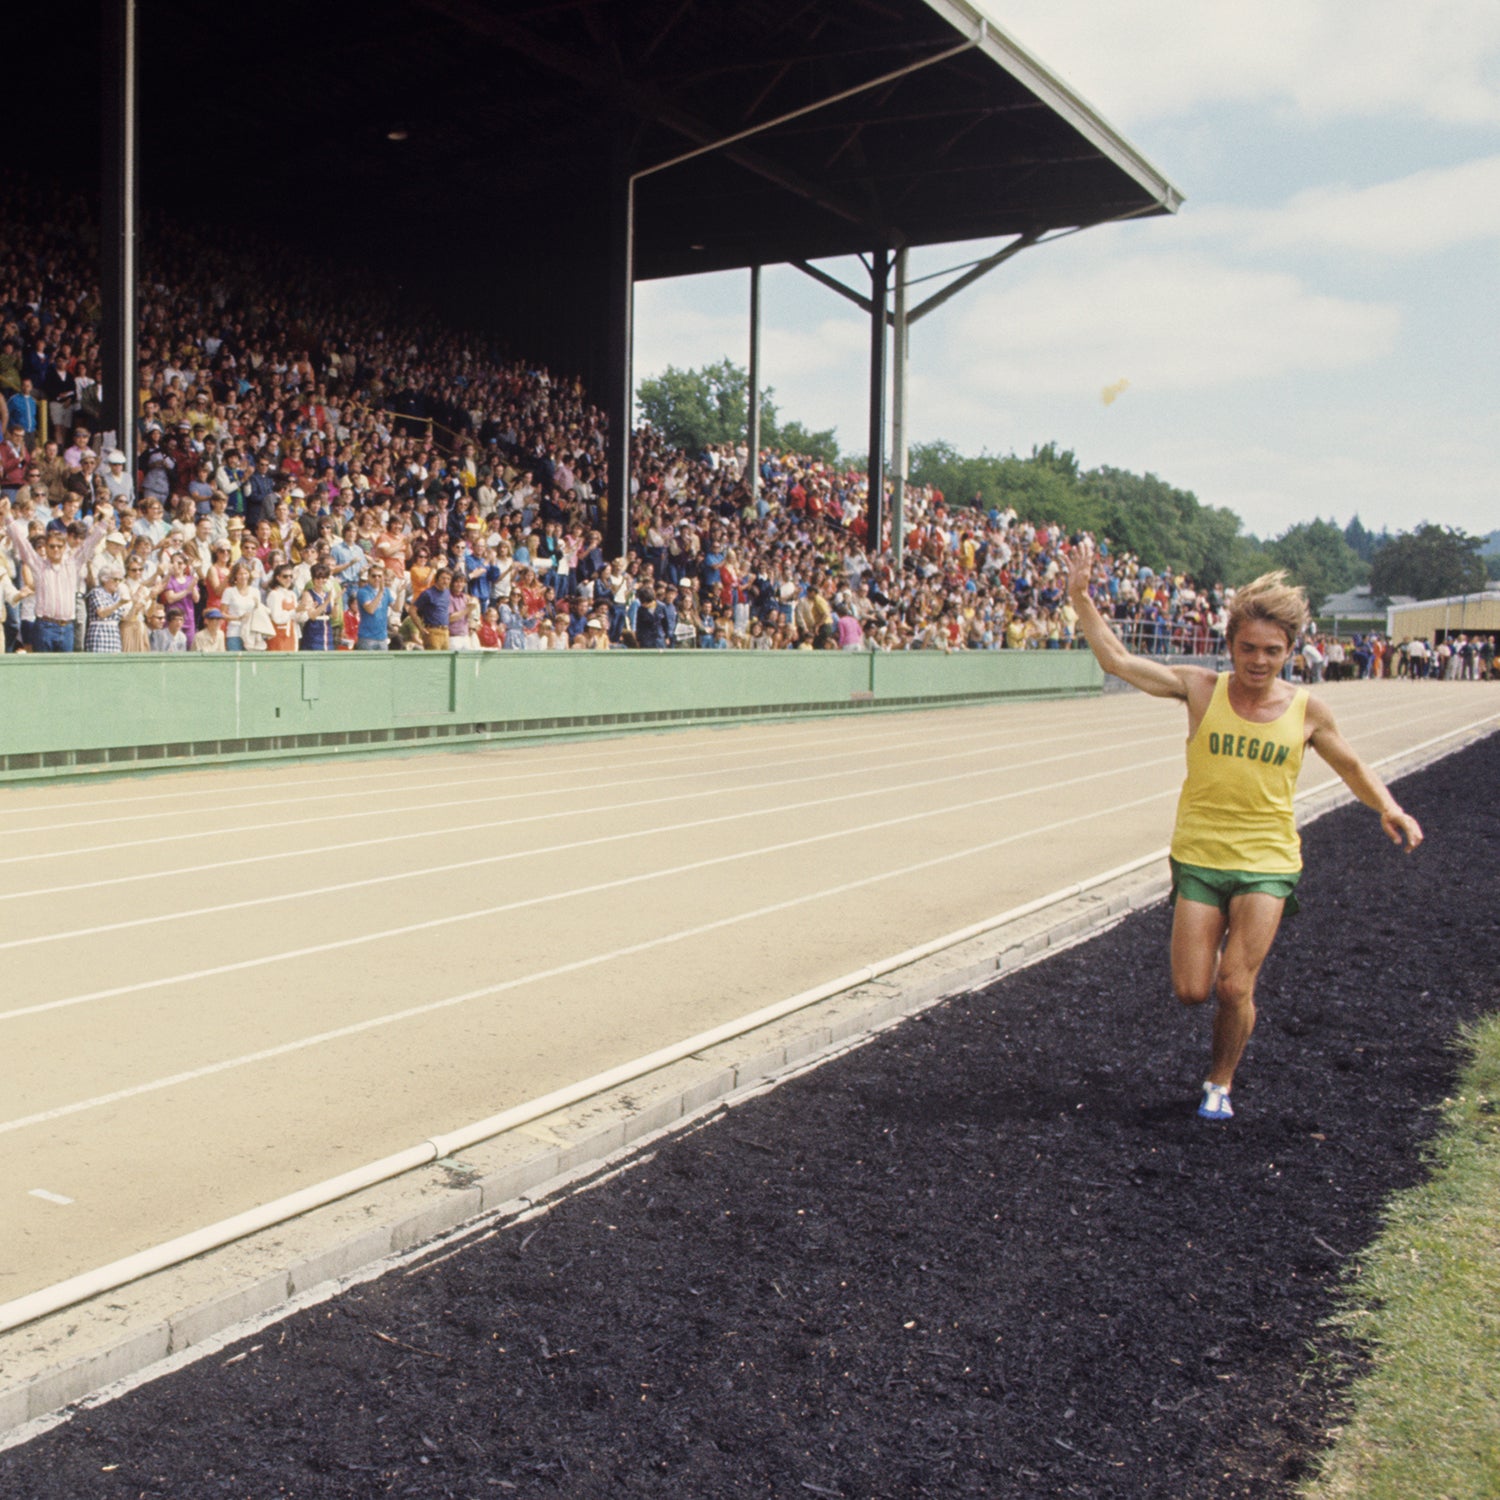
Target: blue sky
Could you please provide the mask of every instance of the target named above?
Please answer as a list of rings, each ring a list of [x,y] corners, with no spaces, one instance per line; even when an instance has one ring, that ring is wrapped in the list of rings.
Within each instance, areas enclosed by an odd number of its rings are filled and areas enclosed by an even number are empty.
[[[913,328],[910,371],[911,441],[949,440],[964,452],[1023,452],[1050,440],[1075,450],[1082,463],[1148,471],[1240,514],[1247,530],[1265,538],[1316,515],[1402,531],[1428,520],[1483,534],[1500,527],[1500,0],[1117,0],[986,0],[995,21],[1077,90],[1187,196],[1179,216],[1090,230],[1022,254]],[[866,449],[867,323],[854,307],[789,267],[763,272],[763,364],[780,412],[814,428],[835,427],[846,452]],[[748,272],[644,284],[637,290],[636,379],[665,368],[747,358]],[[913,277],[964,263],[993,246],[982,242],[912,253]],[[847,281],[864,277],[858,262],[828,264]]]

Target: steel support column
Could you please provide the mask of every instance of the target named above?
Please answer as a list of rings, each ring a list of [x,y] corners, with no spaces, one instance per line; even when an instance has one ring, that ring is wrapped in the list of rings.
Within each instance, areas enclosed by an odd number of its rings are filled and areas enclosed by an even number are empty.
[[[758,500],[761,483],[758,458],[761,436],[760,366],[761,360],[761,266],[755,265],[750,268],[750,312],[749,365],[747,401],[747,447],[749,471],[748,478],[751,503]]]
[[[896,252],[892,349],[893,371],[891,468],[893,486],[891,528],[892,566],[899,571],[904,561],[904,525],[905,491],[908,464],[906,410],[906,378],[908,362],[908,328],[906,298],[906,287],[908,268],[908,249],[903,246]]]
[[[101,296],[103,311],[100,378],[103,428],[126,454],[132,473],[136,467],[137,313],[138,192],[137,39],[135,0],[101,0],[104,50],[102,132]]]
[[[885,448],[887,320],[891,251],[881,246],[873,253],[870,263],[871,280],[869,421],[867,527],[866,547],[872,557],[879,552],[883,541],[885,510],[884,486],[886,473]]]
[[[633,409],[633,304],[634,180],[622,153],[611,175],[607,245],[606,377],[601,397],[608,424],[605,503],[603,521],[604,550],[607,557],[624,556],[628,550],[631,470],[630,456]]]

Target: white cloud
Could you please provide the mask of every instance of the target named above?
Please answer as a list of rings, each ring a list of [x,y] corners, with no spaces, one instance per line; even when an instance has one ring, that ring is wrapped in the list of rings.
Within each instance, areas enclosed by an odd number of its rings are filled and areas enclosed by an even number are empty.
[[[1095,0],[987,0],[987,8],[1003,28],[1059,72],[1109,118],[1124,123],[1179,116],[1207,104],[1243,102],[1289,106],[1309,119],[1396,113],[1469,126],[1500,121],[1500,7],[1491,0],[1120,0],[1106,7]]]
[[[743,367],[749,365],[749,315],[712,311],[683,300],[682,283],[654,282],[637,287],[635,326],[635,369],[637,378],[661,372],[668,364],[693,369],[726,358]],[[781,371],[813,376],[843,370],[868,357],[868,335],[859,314],[827,318],[811,324],[763,321],[761,357],[767,383],[775,385]],[[725,299],[737,302],[747,297],[741,286],[725,286]]]
[[[1405,530],[1429,520],[1483,534],[1494,528],[1493,512],[1487,501],[1493,469],[1493,445],[1475,437],[1461,421],[1446,421],[1426,410],[1402,413],[1377,405],[1367,411],[1341,410],[1319,413],[1320,444],[1308,446],[1283,429],[1258,442],[1237,441],[1230,430],[1198,422],[1190,433],[1160,435],[1153,445],[1153,460],[1172,482],[1194,490],[1205,503],[1227,506],[1241,517],[1247,530],[1268,538],[1309,519],[1333,517],[1343,524],[1356,513],[1373,529]]]
[[[1103,388],[1124,378],[1131,386],[1121,404],[1159,392],[1206,389],[1307,371],[1346,368],[1381,358],[1393,347],[1400,320],[1396,308],[1315,293],[1288,273],[1236,268],[1189,254],[1134,256],[1041,272],[973,296],[950,343],[948,374],[959,374],[970,391],[1004,394],[1046,393],[1097,398]]]
[[[1321,187],[1305,190],[1275,209],[1210,208],[1194,214],[1190,206],[1183,214],[1182,232],[1198,241],[1209,237],[1250,251],[1320,249],[1385,258],[1429,254],[1479,240],[1500,239],[1500,154],[1449,167],[1429,169],[1365,188]]]

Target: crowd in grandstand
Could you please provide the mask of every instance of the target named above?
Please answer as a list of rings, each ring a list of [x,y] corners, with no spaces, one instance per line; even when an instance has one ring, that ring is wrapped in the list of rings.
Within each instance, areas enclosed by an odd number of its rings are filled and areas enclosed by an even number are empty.
[[[1076,620],[1063,588],[1069,541],[1060,528],[918,486],[908,490],[904,567],[866,543],[866,476],[797,455],[720,447],[691,455],[671,449],[648,426],[634,434],[629,554],[607,559],[601,531],[605,425],[578,382],[498,354],[484,340],[405,321],[393,306],[324,281],[308,268],[270,278],[259,260],[163,230],[140,301],[139,434],[133,454],[101,442],[96,241],[81,203],[25,201],[17,188],[3,215],[36,228],[0,249],[0,391],[9,421],[0,450],[0,595],[6,614],[6,649],[159,652],[432,649],[1062,649],[1074,644]],[[1135,650],[1206,655],[1222,649],[1227,593],[1101,544],[1096,594]],[[1298,662],[1310,674],[1427,672],[1430,657],[1370,637],[1313,646]]]

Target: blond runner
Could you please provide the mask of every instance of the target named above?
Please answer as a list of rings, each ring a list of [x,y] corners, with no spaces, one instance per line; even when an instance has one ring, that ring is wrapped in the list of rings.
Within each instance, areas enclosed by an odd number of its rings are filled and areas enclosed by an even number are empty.
[[[1175,993],[1183,1003],[1197,1006],[1216,994],[1211,1061],[1197,1114],[1221,1122],[1234,1115],[1229,1098],[1235,1071],[1255,1025],[1255,985],[1285,912],[1296,910],[1294,891],[1303,867],[1291,796],[1309,743],[1361,802],[1378,812],[1386,834],[1409,854],[1422,840],[1422,830],[1342,736],[1326,703],[1281,677],[1295,638],[1307,621],[1306,596],[1280,573],[1267,574],[1238,590],[1230,607],[1226,633],[1232,668],[1227,674],[1192,665],[1171,666],[1127,651],[1087,593],[1095,562],[1095,544],[1085,537],[1072,551],[1066,594],[1078,613],[1080,627],[1103,670],[1154,696],[1181,700],[1188,712],[1187,769],[1171,845],[1174,907],[1170,965]]]

